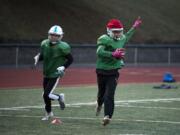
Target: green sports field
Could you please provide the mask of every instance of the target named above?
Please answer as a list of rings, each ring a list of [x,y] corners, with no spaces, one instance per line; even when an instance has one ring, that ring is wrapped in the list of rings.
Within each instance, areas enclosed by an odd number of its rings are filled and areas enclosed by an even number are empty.
[[[0,134],[5,135],[180,135],[180,83],[170,84],[179,88],[175,89],[154,89],[153,86],[161,84],[149,83],[147,84],[125,84],[119,85],[116,91],[116,105],[114,115],[111,123],[105,127],[100,124],[103,117],[103,111],[99,117],[95,117],[95,104],[97,88],[96,86],[68,87],[59,87],[54,91],[58,93],[64,92],[66,96],[66,102],[67,106],[64,111],[60,110],[57,102],[53,101],[53,111],[56,117],[60,118],[63,123],[59,125],[55,125],[51,124],[51,120],[47,121],[41,121],[42,116],[44,115],[42,95],[42,89],[8,89],[0,90]]]

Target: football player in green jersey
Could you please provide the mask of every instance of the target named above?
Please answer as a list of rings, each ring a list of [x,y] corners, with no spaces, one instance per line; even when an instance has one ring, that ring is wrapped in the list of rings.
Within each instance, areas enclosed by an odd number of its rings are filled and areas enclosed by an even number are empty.
[[[34,65],[36,66],[38,62],[42,60],[43,62],[43,77],[44,75],[43,82],[43,88],[44,90],[43,97],[45,105],[45,109],[46,113],[45,117],[42,118],[42,120],[47,120],[50,118],[48,117],[53,117],[53,114],[51,106],[51,101],[54,100],[58,100],[60,105],[60,107],[63,111],[65,107],[64,99],[64,95],[63,93],[59,94],[54,94],[53,92],[56,87],[58,83],[60,78],[62,78],[65,72],[65,68],[66,69],[70,66],[73,61],[73,58],[71,54],[71,49],[69,45],[61,40],[63,36],[63,31],[61,27],[57,25],[53,25],[48,32],[48,39],[43,40],[41,43],[41,50],[34,58],[35,62]]]
[[[125,52],[125,48],[124,50],[125,45],[129,40],[133,34],[136,28],[138,28],[142,22],[140,16],[134,23],[130,30],[128,32],[124,34],[123,31],[124,27],[120,20],[116,19],[113,19],[108,22],[106,27],[107,29],[107,34],[105,34],[99,37],[97,41],[97,56],[96,69],[97,79],[98,89],[97,98],[96,115],[98,116],[102,108],[103,102],[104,104],[104,117],[102,123],[104,126],[108,124],[110,122],[113,115],[114,109],[114,99],[115,91],[117,84],[119,76],[119,74],[118,70],[121,69],[124,64],[123,60],[124,58]]]

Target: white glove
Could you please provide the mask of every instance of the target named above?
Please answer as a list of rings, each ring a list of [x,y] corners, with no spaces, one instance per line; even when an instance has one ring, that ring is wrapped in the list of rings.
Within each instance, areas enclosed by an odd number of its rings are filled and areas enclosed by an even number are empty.
[[[64,73],[65,67],[63,66],[61,66],[57,68],[58,72],[62,72],[63,71]]]
[[[34,58],[34,66],[36,66],[39,61],[40,53],[38,53]]]
[[[64,73],[65,67],[63,66],[61,66],[57,68],[58,73],[60,77],[63,77],[65,73],[65,71]]]

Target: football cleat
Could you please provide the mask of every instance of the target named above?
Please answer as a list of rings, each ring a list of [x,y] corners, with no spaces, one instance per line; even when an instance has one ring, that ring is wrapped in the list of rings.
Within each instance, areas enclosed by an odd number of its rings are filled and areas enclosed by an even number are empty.
[[[66,109],[65,108],[65,98],[63,93],[59,94],[59,99],[58,99],[61,111],[62,110]]]
[[[52,118],[54,116],[53,112],[49,112],[51,113],[46,113],[44,117],[40,120],[45,121],[49,120],[49,118]]]
[[[110,123],[111,120],[108,115],[104,117],[102,123],[103,126],[105,126]]]

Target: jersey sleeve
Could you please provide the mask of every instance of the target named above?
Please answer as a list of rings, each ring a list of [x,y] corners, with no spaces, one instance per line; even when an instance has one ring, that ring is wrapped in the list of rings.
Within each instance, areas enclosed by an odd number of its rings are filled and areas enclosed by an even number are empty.
[[[97,44],[97,51],[96,52],[98,56],[107,57],[112,57],[112,52],[111,51],[107,51],[106,48],[108,46],[108,42],[109,42],[107,37],[108,36],[105,35],[101,36],[99,39],[98,37]]]
[[[67,55],[71,53],[71,49],[70,45],[64,42],[63,48],[62,49],[62,53],[63,51],[64,55]]]
[[[125,34],[126,39],[126,43],[129,41],[133,34],[134,34],[135,30],[136,29],[132,28]]]
[[[107,45],[108,44],[108,40],[106,35],[102,35],[102,36],[98,38],[97,43],[98,47],[100,45]]]

